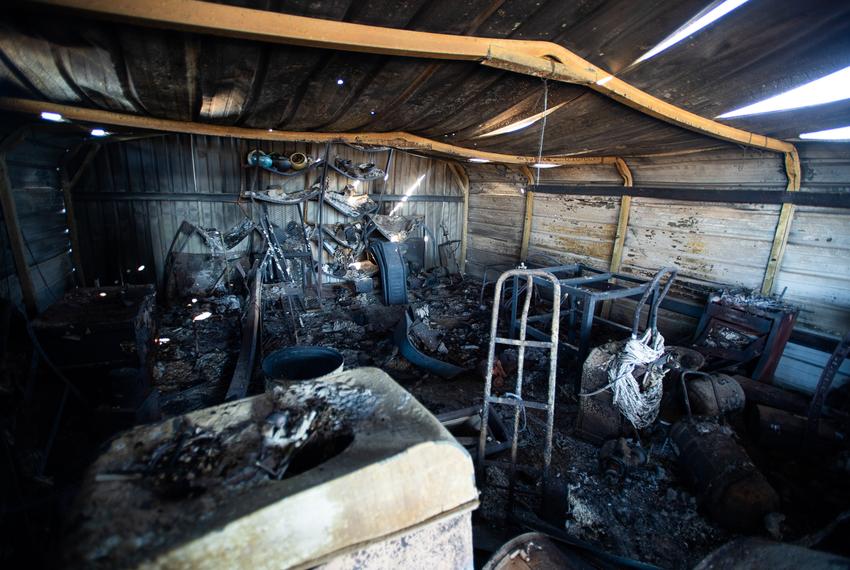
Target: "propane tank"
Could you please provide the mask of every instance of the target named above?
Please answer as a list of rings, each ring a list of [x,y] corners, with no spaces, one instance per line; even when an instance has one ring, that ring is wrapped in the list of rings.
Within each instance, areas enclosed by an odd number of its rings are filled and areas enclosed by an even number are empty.
[[[763,529],[764,516],[779,509],[780,500],[777,493],[753,463],[743,448],[736,442],[730,429],[708,420],[682,420],[673,426],[670,436],[675,446],[682,469],[695,487],[701,502],[715,520],[734,531],[743,532],[753,532]]]

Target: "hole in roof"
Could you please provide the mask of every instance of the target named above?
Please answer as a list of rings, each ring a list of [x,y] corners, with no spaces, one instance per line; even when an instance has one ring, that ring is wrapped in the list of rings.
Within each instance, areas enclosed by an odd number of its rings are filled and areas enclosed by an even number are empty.
[[[563,102],[546,110],[521,120],[515,122],[481,135],[475,138],[484,138],[514,132],[528,127],[532,125],[562,107],[567,102]]]
[[[747,2],[749,0],[717,0],[709,5],[681,27],[635,61],[633,65],[649,59],[668,49],[678,43],[701,30]]]
[[[819,131],[816,132],[804,133],[800,135],[800,139],[831,141],[850,141],[850,126],[845,126],[836,128]]]
[[[716,118],[728,118],[788,110],[834,102],[850,98],[850,66],[780,94],[750,105],[720,115]]]

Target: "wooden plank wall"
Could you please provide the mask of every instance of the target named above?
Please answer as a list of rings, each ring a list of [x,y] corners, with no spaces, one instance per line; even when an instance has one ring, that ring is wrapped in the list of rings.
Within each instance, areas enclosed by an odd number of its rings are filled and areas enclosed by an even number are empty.
[[[206,136],[168,135],[106,145],[75,190],[83,263],[89,279],[99,278],[102,284],[115,283],[122,271],[125,281],[162,283],[164,260],[176,230],[184,219],[201,226],[226,230],[245,218],[259,216],[260,208],[249,201],[235,202],[234,198],[246,189],[265,189],[270,185],[303,188],[316,181],[320,171],[316,168],[304,176],[285,178],[261,170],[258,179],[254,168],[244,168],[247,152],[258,145],[251,141]],[[398,213],[422,215],[439,242],[443,240],[440,224],[446,225],[450,239],[459,239],[462,222],[461,217],[460,188],[443,162],[394,151],[388,180],[370,182],[369,193],[402,194],[409,190],[411,196],[446,196],[449,201],[416,202],[414,198],[402,205]],[[325,145],[262,142],[259,149],[287,154],[298,151],[314,157],[324,156]],[[339,155],[360,162],[374,162],[384,169],[387,152],[365,153],[344,145],[332,145],[331,160]],[[277,223],[298,217],[295,206],[269,206],[270,219]],[[341,223],[347,219],[326,205],[322,215],[325,224]],[[174,194],[166,199],[140,199],[135,193]],[[340,187],[351,181],[339,175],[332,175],[330,184]],[[200,200],[192,194],[220,194],[221,200]],[[308,221],[315,221],[317,204],[312,201],[308,207]],[[397,202],[387,202],[382,208],[388,212]],[[120,194],[134,193],[131,200]],[[197,243],[198,253],[205,250]],[[144,264],[144,271],[135,271]]]
[[[486,267],[510,268],[519,262],[525,204],[525,197],[521,190],[528,184],[526,177],[517,169],[511,169],[500,165],[478,164],[466,164],[470,181],[469,202],[467,272],[475,276],[481,276]]]
[[[36,131],[7,154],[8,173],[25,247],[25,255],[35,290],[38,308],[40,312],[63,295],[73,284],[73,266],[63,197],[58,169],[60,161],[75,141],[63,136],[55,136]],[[4,222],[0,236],[0,294],[18,304],[22,303],[22,296]]]
[[[622,271],[648,275],[665,265],[674,264],[679,268],[678,293],[695,295],[693,285],[728,284],[760,289],[779,214],[779,206],[771,205],[683,202],[634,197],[625,243]],[[836,209],[798,208],[792,223],[788,247],[777,281],[777,293],[788,287],[786,297],[802,306],[801,324],[837,333],[850,329],[850,211]],[[535,194],[529,261],[537,266],[580,262],[603,269],[609,267],[619,208],[618,198]],[[741,149],[725,149],[685,155],[627,159],[637,186],[693,188],[784,190],[786,181],[781,159],[777,154]],[[496,171],[474,167],[469,175],[481,170],[470,205],[470,262],[475,266],[493,260],[517,262],[523,211],[519,191],[526,181],[507,175],[497,180]],[[802,191],[850,192],[850,145],[800,144],[803,173]],[[541,172],[542,183],[589,185],[622,183],[613,167],[552,168]],[[692,322],[684,320],[683,332]]]

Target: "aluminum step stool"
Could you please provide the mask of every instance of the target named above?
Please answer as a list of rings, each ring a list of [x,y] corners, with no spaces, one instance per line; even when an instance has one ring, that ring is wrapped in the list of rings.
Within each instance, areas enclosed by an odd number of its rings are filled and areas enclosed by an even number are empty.
[[[514,407],[514,415],[510,461],[485,460],[487,429],[480,429],[477,464],[479,477],[486,485],[486,467],[493,466],[509,469],[508,502],[509,513],[513,509],[516,486],[516,473],[518,469],[528,473],[542,475],[543,491],[547,490],[552,452],[557,362],[559,339],[559,319],[551,319],[550,341],[526,340],[527,321],[534,285],[534,277],[549,280],[554,290],[553,301],[553,314],[559,314],[561,297],[559,278],[545,271],[526,268],[521,264],[517,269],[506,271],[498,279],[495,287],[493,304],[482,417],[482,426],[488,426],[488,417],[491,405],[505,405]],[[542,471],[526,465],[517,467],[517,459],[520,413],[525,408],[547,410],[546,433]],[[522,400],[525,347],[550,349],[550,362],[547,403]],[[527,277],[526,292],[520,321],[519,340],[497,336],[501,294],[505,281],[509,278],[516,278]],[[518,347],[516,382],[513,393],[514,397],[500,397],[492,395],[492,379],[495,356],[495,348],[497,344],[514,346]]]

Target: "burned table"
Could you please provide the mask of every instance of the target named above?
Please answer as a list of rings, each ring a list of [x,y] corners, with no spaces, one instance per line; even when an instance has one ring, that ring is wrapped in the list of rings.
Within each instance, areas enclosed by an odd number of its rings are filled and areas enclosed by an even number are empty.
[[[603,302],[626,298],[643,299],[650,307],[649,320],[654,321],[661,300],[669,287],[659,290],[660,276],[664,273],[671,273],[668,284],[675,278],[675,270],[663,269],[651,280],[620,273],[603,271],[577,263],[558,266],[538,268],[557,277],[560,284],[561,306],[567,306],[560,313],[562,335],[561,347],[576,355],[579,362],[583,362],[589,353],[591,330],[594,322],[601,322],[618,329],[631,332],[632,327],[614,321],[601,315],[596,315],[597,306]],[[551,312],[528,317],[528,336],[544,341],[548,335],[534,326],[535,323],[546,323],[554,317]],[[518,298],[523,288],[514,277],[512,298],[509,336],[514,339],[518,322],[517,316]],[[543,290],[553,290],[548,280],[535,278],[535,284]],[[636,319],[639,314],[643,303],[639,303],[636,309]],[[579,388],[578,380],[575,389]]]

